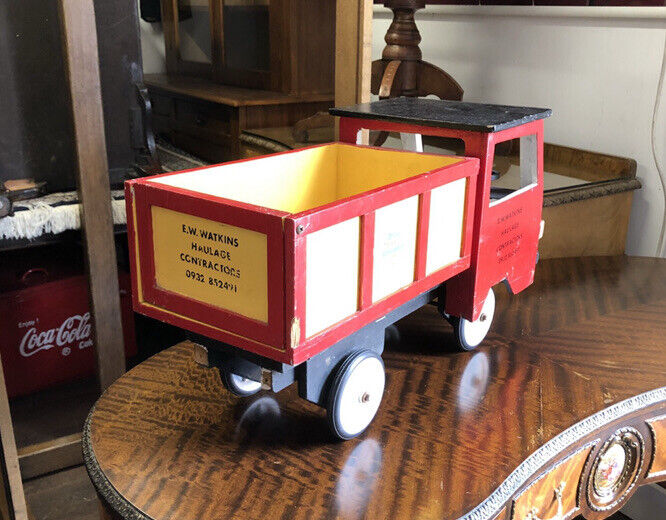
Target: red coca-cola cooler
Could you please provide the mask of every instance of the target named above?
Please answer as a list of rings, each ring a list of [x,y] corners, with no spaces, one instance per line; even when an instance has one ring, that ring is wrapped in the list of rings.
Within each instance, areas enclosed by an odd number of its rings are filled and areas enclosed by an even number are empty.
[[[2,253],[0,279],[0,351],[9,397],[28,393],[95,374],[95,347],[89,303],[89,290],[80,251],[70,252],[55,248],[36,248],[17,252]],[[133,313],[131,306],[131,286],[129,274],[121,271],[119,277],[122,322],[126,356],[136,355],[137,348],[135,337]]]

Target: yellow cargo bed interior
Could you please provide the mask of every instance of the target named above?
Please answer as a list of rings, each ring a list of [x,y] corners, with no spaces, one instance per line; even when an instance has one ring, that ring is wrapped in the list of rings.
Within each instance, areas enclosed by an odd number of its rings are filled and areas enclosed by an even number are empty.
[[[377,188],[439,168],[460,162],[463,158],[356,146],[342,143],[332,143],[326,145],[234,163],[223,164],[197,170],[151,179],[151,182],[167,185],[291,213],[298,213]]]

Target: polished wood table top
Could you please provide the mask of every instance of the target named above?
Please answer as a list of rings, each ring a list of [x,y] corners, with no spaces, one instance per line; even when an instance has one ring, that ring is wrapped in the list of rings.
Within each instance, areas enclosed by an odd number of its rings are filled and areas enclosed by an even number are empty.
[[[510,296],[503,287],[497,287],[497,309],[492,329],[482,348],[470,353],[451,352],[451,327],[428,305],[397,324],[401,339],[386,346],[387,387],[379,412],[367,431],[356,439],[342,443],[331,440],[322,410],[298,397],[294,387],[275,394],[263,392],[245,400],[231,395],[222,385],[217,371],[196,362],[202,351],[187,341],[167,349],[128,372],[107,390],[91,412],[84,433],[84,453],[90,475],[110,516],[137,519],[357,519],[530,519],[570,518],[582,513],[589,519],[606,517],[619,508],[638,485],[666,477],[666,259],[602,257],[543,261],[537,267],[535,284],[519,295]]]

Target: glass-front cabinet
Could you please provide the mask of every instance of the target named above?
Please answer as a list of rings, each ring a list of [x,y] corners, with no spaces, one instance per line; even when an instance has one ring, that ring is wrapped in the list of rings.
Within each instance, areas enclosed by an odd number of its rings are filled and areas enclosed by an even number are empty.
[[[223,32],[224,66],[230,70],[251,70],[268,72],[270,68],[270,49],[269,0],[225,0],[223,8]]]
[[[208,0],[178,0],[178,48],[180,59],[184,62],[211,64],[213,43],[211,30],[212,6]]]
[[[221,84],[291,93],[332,93],[335,22],[335,0],[162,0],[162,17],[164,25],[168,73],[208,78]]]

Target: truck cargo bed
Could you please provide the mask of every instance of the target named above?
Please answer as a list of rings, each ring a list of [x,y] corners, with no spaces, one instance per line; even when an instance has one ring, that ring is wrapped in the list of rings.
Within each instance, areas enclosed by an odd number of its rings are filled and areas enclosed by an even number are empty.
[[[130,181],[126,185],[135,310],[178,326],[283,363],[298,364],[412,298],[432,288],[469,266],[472,220],[478,160],[334,143],[262,157]]]

